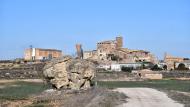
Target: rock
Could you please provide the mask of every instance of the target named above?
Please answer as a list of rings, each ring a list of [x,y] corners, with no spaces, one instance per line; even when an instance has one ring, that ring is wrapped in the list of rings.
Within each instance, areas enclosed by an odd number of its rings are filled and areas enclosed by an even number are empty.
[[[95,64],[92,62],[87,60],[77,59],[73,59],[73,58],[69,56],[65,56],[65,57],[58,59],[52,60],[50,63],[46,64],[43,70],[43,73],[47,80],[51,82],[50,83],[58,89],[62,88],[69,89],[78,89],[76,90],[82,89],[86,89],[91,87],[91,83],[93,78],[94,78],[96,70]]]

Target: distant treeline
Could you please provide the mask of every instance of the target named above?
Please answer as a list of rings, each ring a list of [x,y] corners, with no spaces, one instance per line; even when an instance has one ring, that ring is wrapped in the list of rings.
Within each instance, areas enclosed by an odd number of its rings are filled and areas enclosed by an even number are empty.
[[[11,60],[0,60],[0,63],[13,63],[15,61]]]

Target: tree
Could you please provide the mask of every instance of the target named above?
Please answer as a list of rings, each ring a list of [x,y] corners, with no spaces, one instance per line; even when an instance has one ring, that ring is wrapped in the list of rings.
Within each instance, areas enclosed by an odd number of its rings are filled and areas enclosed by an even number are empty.
[[[124,72],[130,72],[131,73],[133,69],[132,67],[121,67],[121,70]]]
[[[154,71],[159,71],[163,69],[159,67],[158,66],[157,64],[155,65],[150,69]]]
[[[167,70],[167,65],[164,65],[163,68],[165,70]]]

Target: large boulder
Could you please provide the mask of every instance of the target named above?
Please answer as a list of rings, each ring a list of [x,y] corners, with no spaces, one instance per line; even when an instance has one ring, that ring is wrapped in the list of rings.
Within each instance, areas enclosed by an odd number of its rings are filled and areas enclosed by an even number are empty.
[[[92,79],[94,78],[96,70],[95,64],[92,62],[87,60],[77,59],[73,59],[73,58],[69,56],[65,56],[65,57],[58,59],[53,60],[45,65],[44,70],[43,68],[43,73],[45,77],[52,85],[58,89],[62,88],[69,89],[85,89],[90,88],[92,83]]]

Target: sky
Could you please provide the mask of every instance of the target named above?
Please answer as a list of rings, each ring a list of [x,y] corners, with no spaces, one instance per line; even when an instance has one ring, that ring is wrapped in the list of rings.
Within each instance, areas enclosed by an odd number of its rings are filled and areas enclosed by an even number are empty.
[[[160,59],[162,59],[165,52],[175,56],[190,58],[190,0],[0,0],[0,59],[11,59],[23,57],[24,53],[24,49],[28,48],[31,45],[36,48],[53,48],[62,50],[64,54],[68,54],[72,55],[75,54],[75,44],[80,42],[83,46],[83,50],[92,50],[96,49],[96,42],[115,39],[117,35],[123,36],[124,40],[124,47],[131,49],[140,49],[149,51],[154,54]]]

